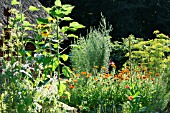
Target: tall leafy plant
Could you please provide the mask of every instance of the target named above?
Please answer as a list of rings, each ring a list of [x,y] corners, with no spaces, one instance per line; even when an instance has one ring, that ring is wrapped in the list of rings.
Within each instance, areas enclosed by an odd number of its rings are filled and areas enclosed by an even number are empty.
[[[99,67],[103,66],[107,68],[108,68],[109,64],[109,58],[111,50],[111,45],[109,32],[112,30],[111,26],[108,30],[106,27],[106,21],[103,17],[100,25],[98,29],[92,28],[91,29],[89,33],[86,37],[81,37],[77,40],[73,42],[74,44],[74,46],[72,46],[70,59],[73,67],[77,69],[75,70],[79,72],[84,71],[91,72],[94,66],[99,66]]]

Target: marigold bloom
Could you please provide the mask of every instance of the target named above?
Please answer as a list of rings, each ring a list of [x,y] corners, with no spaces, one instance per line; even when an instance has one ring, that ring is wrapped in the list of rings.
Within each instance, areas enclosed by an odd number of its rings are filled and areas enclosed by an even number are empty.
[[[92,75],[90,74],[89,74],[85,77],[88,78]]]
[[[77,81],[76,79],[72,81],[74,81],[75,84]]]
[[[80,77],[80,74],[76,74],[76,77]]]
[[[77,68],[72,68],[72,71],[75,71],[76,69]]]
[[[114,79],[116,80],[120,79],[116,76],[114,76]]]
[[[109,77],[106,75],[104,75],[103,78],[105,78],[105,79]]]
[[[99,80],[97,79],[99,78],[94,78],[95,81]]]
[[[116,65],[115,64],[111,64],[112,67],[116,69]]]
[[[129,101],[133,100],[134,97],[132,96],[128,96],[128,100],[131,100]]]
[[[70,89],[73,89],[74,87],[74,85],[70,85]]]
[[[95,69],[99,68],[97,67],[99,66],[94,66]]]
[[[149,74],[152,74],[152,72],[149,72]]]
[[[103,66],[100,68],[103,70],[107,70],[107,68]]]
[[[160,74],[158,73],[156,73],[155,76],[160,76]]]
[[[143,71],[147,71],[147,67],[143,67],[142,69]]]
[[[125,80],[130,80],[130,78],[128,77],[126,77]]]
[[[85,72],[81,72],[80,74],[85,75],[88,73],[84,71]]]

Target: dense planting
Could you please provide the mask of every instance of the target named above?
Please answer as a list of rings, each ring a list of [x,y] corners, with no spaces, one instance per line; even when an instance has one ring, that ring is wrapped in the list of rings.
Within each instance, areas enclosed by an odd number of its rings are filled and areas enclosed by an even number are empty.
[[[92,28],[86,37],[80,37],[70,33],[80,28],[84,28],[85,27],[72,19],[73,18],[68,17],[74,7],[68,4],[62,5],[60,0],[56,0],[54,6],[50,8],[43,7],[44,9],[50,16],[46,18],[36,18],[37,24],[31,24],[25,20],[25,17],[21,10],[11,9],[10,11],[15,17],[9,19],[9,25],[1,27],[7,30],[8,35],[4,32],[1,38],[1,49],[2,56],[0,60],[0,112],[15,113],[65,113],[69,112],[90,113],[150,113],[161,112],[166,113],[170,112],[169,104],[170,102],[170,74],[169,70],[170,64],[170,41],[169,37],[161,33],[157,30],[153,32],[156,36],[155,39],[145,41],[141,38],[135,38],[132,34],[127,38],[123,38],[122,42],[114,41],[116,42],[111,43],[109,33],[112,31],[111,26],[108,30],[105,19],[103,17],[98,29]],[[70,45],[71,49],[69,54],[62,53],[68,48],[61,48],[61,44],[70,38],[75,38],[74,42]],[[22,5],[16,0],[12,0],[11,5],[19,5],[20,9],[22,9]],[[29,10],[34,11],[38,11],[39,9],[30,5]],[[25,46],[29,43],[35,47],[27,50]],[[70,24],[67,26],[61,26],[61,22],[66,21]],[[65,63],[70,58],[72,66],[67,66]],[[62,74],[66,77],[61,77]]]

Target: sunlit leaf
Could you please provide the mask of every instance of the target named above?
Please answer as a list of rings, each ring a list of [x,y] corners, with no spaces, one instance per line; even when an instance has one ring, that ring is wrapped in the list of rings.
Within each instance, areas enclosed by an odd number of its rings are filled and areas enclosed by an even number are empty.
[[[73,19],[69,17],[65,17],[61,20],[68,21],[74,20]]]
[[[11,3],[11,5],[15,5],[20,4],[17,0],[12,0]]]
[[[55,6],[61,6],[62,5],[60,0],[56,0],[55,2]]]
[[[30,6],[29,9],[31,11],[36,11],[41,10],[39,9],[34,6]]]
[[[72,22],[71,24],[70,22],[70,27],[77,28],[85,28],[85,26],[82,26],[84,25],[77,23],[79,22]]]
[[[68,59],[68,55],[64,54],[60,56],[62,57],[61,58],[65,61],[69,60]]]
[[[71,37],[78,38],[78,36],[73,34],[70,34],[66,37]]]

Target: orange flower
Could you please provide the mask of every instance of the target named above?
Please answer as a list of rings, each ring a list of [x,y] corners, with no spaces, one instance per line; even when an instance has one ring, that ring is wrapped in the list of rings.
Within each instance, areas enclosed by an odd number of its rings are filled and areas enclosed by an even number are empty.
[[[106,67],[102,66],[101,69],[103,70],[107,70]]]
[[[143,71],[147,71],[147,67],[143,67],[142,69]]]
[[[81,72],[80,74],[85,75],[88,73],[84,71],[85,72]]]
[[[99,78],[94,78],[95,81],[99,80],[97,79]]]
[[[128,100],[132,101],[130,100],[133,100],[134,97],[133,96],[129,96],[128,99]]]
[[[141,71],[139,70],[135,70],[137,73]]]
[[[91,76],[90,72],[86,77],[87,78],[89,78]]]
[[[72,68],[72,71],[75,71],[76,69],[77,68]]]
[[[130,80],[130,78],[128,77],[126,77],[125,80]]]
[[[158,73],[156,73],[155,76],[160,76],[160,74]]]
[[[152,72],[149,72],[149,74],[152,74]]]
[[[70,89],[73,89],[74,87],[74,85],[72,85],[71,84]]]
[[[120,79],[116,76],[114,76],[114,79],[116,80]]]
[[[94,66],[95,69],[99,67],[98,66]]]
[[[102,77],[102,74],[99,74],[100,77]]]
[[[64,81],[68,83],[69,81],[68,80]]]
[[[74,80],[74,83],[78,82],[76,81],[78,80]]]
[[[80,77],[80,74],[76,74],[76,77]]]
[[[105,79],[109,77],[107,75],[106,76],[105,74],[103,78]]]
[[[115,64],[111,64],[112,67],[116,69],[116,65]]]

